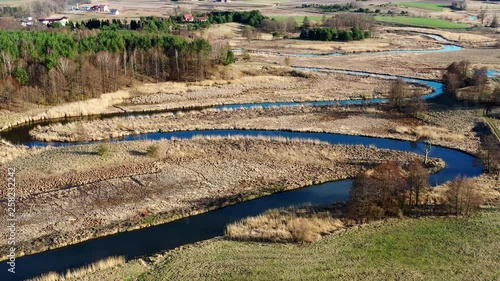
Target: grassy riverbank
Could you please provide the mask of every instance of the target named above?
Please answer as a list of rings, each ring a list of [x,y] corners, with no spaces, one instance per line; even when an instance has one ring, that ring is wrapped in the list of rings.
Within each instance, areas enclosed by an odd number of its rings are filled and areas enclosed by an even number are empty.
[[[482,212],[470,218],[440,218],[406,219],[371,225],[358,230],[354,229],[334,235],[308,246],[285,244],[250,243],[221,240],[208,241],[200,245],[176,252],[169,257],[166,262],[141,275],[138,280],[267,280],[271,275],[276,280],[391,280],[400,279],[423,280],[494,280],[500,277],[498,266],[500,259],[500,245],[498,241],[500,225],[500,210]]]

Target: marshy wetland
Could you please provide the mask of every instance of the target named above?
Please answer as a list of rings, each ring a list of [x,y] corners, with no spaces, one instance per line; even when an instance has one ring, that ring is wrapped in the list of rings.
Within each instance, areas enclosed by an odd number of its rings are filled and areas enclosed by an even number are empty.
[[[14,281],[54,272],[35,280],[215,280],[219,278],[264,280],[271,275],[290,280],[308,278],[345,280],[374,276],[378,279],[396,279],[411,276],[424,280],[437,272],[428,262],[413,262],[399,247],[415,248],[416,241],[436,239],[446,229],[453,229],[444,238],[455,239],[462,228],[466,235],[457,240],[468,248],[452,245],[453,251],[466,251],[457,266],[445,266],[444,272],[458,271],[456,278],[489,278],[495,275],[494,263],[500,262],[498,255],[485,253],[487,247],[494,249],[499,233],[479,224],[497,225],[500,184],[496,165],[498,140],[493,133],[500,123],[495,116],[495,102],[487,99],[494,96],[499,83],[495,75],[500,68],[499,48],[489,46],[499,38],[495,31],[471,28],[464,18],[462,29],[429,28],[386,25],[377,27],[370,38],[350,42],[305,40],[296,33],[289,38],[278,38],[265,30],[251,39],[242,23],[214,24],[210,27],[192,32],[216,46],[228,45],[237,59],[236,63],[214,65],[204,78],[187,81],[161,81],[143,76],[124,87],[89,99],[55,104],[21,104],[0,110],[1,169],[16,168],[16,250],[18,269]],[[423,163],[430,183],[415,200],[415,190],[409,190],[400,214],[367,221],[353,216],[349,206],[358,179],[367,179],[386,163],[394,163],[409,186],[414,163]],[[458,176],[470,178],[482,210],[475,214],[453,213],[449,194]],[[470,92],[482,91],[479,99],[465,101],[449,91],[450,83],[444,77],[453,62],[469,60],[463,87]],[[380,252],[380,258],[397,267],[390,273],[385,265],[361,258],[363,250]],[[282,7],[273,7],[263,0],[262,7],[279,17],[280,9],[293,10],[291,1]],[[459,268],[477,254],[482,262],[472,263],[477,273]],[[264,251],[273,265],[282,255],[284,264],[272,266],[259,263]],[[290,257],[299,253],[308,257],[305,265],[296,265]],[[346,270],[333,270],[311,265],[333,262]],[[385,246],[397,237],[406,237],[408,245],[395,243],[395,250]],[[416,252],[417,259],[436,259],[435,252]],[[2,238],[8,236],[7,219],[0,220]],[[401,5],[381,6],[382,14],[393,9],[408,9]],[[488,70],[483,87],[477,73],[482,67]],[[312,253],[326,251],[333,247],[339,250],[313,258]],[[344,255],[359,260],[355,265],[339,258]],[[138,7],[124,1],[125,14]],[[1,189],[1,202],[8,202],[7,190]],[[0,247],[8,249],[8,239],[1,239]],[[12,274],[5,270],[0,275],[10,280]],[[446,241],[436,246],[436,252],[445,248]],[[0,212],[2,218],[9,216],[5,207]],[[429,13],[451,13],[446,8]],[[418,248],[427,248],[427,244],[420,242]],[[394,97],[404,91],[405,98]],[[200,65],[207,62],[193,58]],[[424,8],[411,5],[410,10]],[[321,26],[320,19],[312,25]]]

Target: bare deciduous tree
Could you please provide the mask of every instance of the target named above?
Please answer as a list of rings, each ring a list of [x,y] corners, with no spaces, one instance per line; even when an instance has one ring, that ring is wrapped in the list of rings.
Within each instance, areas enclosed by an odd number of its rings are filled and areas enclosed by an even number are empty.
[[[479,20],[480,20],[482,26],[484,23],[484,22],[486,15],[486,10],[480,10],[477,17],[478,19]]]
[[[447,201],[453,211],[457,216],[462,215],[469,215],[475,210],[479,209],[484,200],[481,194],[477,190],[472,180],[468,178],[462,177],[458,177],[450,183],[448,188],[445,194]]]
[[[409,200],[409,204],[417,206],[419,205],[422,193],[429,187],[429,172],[419,161],[414,161],[409,164],[408,170],[408,184]],[[413,194],[416,196],[413,198]]]
[[[401,215],[406,203],[406,192],[407,184],[404,170],[395,162],[390,161],[382,163],[369,172],[361,174],[354,181],[350,194],[350,198],[348,209],[348,216],[360,222],[367,220],[380,218],[386,215],[393,216],[397,216]]]
[[[250,26],[246,26],[243,30],[242,32],[242,36],[244,37],[250,42],[251,40],[260,39],[261,35],[259,31],[255,28]]]
[[[389,91],[389,103],[391,107],[398,110],[402,110],[404,107],[410,91],[408,86],[406,82],[401,79],[396,79],[393,83]]]
[[[497,14],[494,14],[494,15],[491,22],[490,21],[490,26],[491,28],[495,28],[499,27],[499,23]]]

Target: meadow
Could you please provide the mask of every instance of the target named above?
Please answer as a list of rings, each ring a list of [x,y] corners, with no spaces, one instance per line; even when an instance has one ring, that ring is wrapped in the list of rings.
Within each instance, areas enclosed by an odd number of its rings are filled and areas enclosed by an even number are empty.
[[[434,18],[411,17],[401,16],[375,16],[375,20],[381,22],[399,24],[404,25],[424,27],[442,28],[455,29],[466,28],[470,27],[467,24],[457,23],[445,20]]]
[[[447,5],[445,5],[436,3],[416,2],[398,2],[397,5],[401,6],[417,8],[435,11],[442,11],[443,9],[444,8],[449,6]]]
[[[268,280],[270,275],[276,280],[404,280],[498,280],[500,273],[498,266],[500,259],[500,245],[498,241],[500,225],[500,210],[481,212],[469,218],[439,218],[407,219],[375,224],[334,234],[318,242],[307,245],[242,242],[221,239],[210,241],[180,251],[152,270],[140,276],[137,280]]]

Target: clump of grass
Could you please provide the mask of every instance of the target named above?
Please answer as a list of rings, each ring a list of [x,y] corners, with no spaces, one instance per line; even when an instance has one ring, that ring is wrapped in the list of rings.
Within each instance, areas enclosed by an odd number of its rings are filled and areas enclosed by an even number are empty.
[[[450,132],[447,128],[443,128],[434,126],[418,126],[414,128],[404,126],[400,126],[393,129],[392,132],[402,134],[407,134],[416,136],[418,138],[424,138],[433,140],[456,141],[460,141],[466,138],[462,135]]]
[[[108,144],[103,143],[99,145],[98,145],[96,149],[97,156],[98,155],[102,157],[106,157],[110,156],[112,152]]]
[[[93,272],[110,268],[126,263],[124,256],[113,256],[107,258],[88,265],[83,267],[71,270],[67,270],[65,274],[59,274],[55,272],[50,272],[35,278],[29,280],[34,281],[59,281],[80,278]]]
[[[160,156],[160,146],[156,144],[151,144],[153,145],[148,146],[146,150],[146,155],[150,157],[154,157],[156,158]]]
[[[306,207],[302,208],[296,208],[272,210],[258,216],[246,218],[238,222],[228,225],[226,229],[226,237],[236,240],[279,242],[310,243],[320,240],[322,236],[332,232],[344,226],[343,222],[333,216],[331,212],[327,210],[321,210],[311,207]]]

